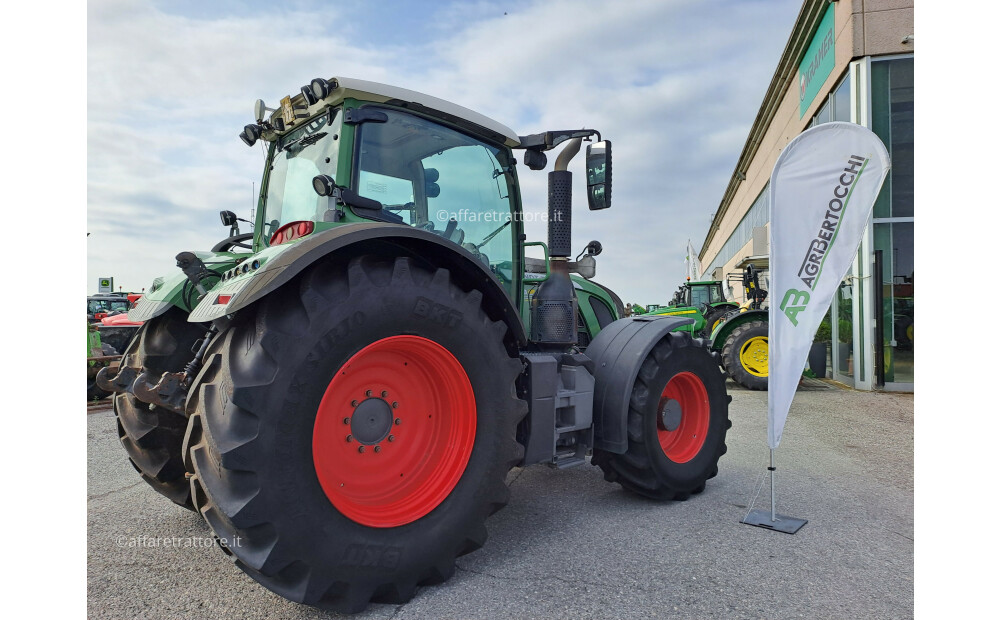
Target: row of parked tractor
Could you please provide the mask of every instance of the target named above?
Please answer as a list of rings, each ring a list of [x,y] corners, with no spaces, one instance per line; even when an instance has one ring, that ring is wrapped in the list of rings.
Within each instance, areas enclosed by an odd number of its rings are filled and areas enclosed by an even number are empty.
[[[630,307],[633,315],[676,316],[695,319],[693,323],[681,328],[694,336],[707,340],[722,368],[735,382],[751,390],[766,390],[768,382],[768,310],[763,305],[767,295],[760,282],[761,272],[754,264],[748,264],[741,274],[736,274],[742,281],[746,301],[741,304],[726,298],[723,281],[688,281],[681,285],[666,306],[651,304],[645,307],[635,306]]]
[[[117,369],[121,355],[138,330],[142,323],[129,320],[127,314],[129,308],[140,298],[142,294],[124,293],[107,293],[87,297],[87,401],[101,400],[112,394],[100,388],[96,382],[96,376],[101,369],[110,366]]]

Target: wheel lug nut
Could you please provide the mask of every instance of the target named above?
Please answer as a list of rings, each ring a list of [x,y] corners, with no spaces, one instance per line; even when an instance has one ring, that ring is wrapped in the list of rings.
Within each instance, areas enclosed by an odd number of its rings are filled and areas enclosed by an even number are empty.
[[[367,397],[371,397],[373,393],[372,390],[367,390],[365,394],[366,394]]]
[[[387,438],[387,439],[389,442],[393,442],[395,439],[396,438],[392,435],[389,435]]]
[[[384,390],[381,393],[381,397],[384,398],[385,398],[388,396],[388,392]]]
[[[395,418],[394,423],[396,425],[400,425],[401,423],[401,419],[399,418]]]
[[[391,403],[391,406],[393,409],[398,408],[398,402],[395,401]]]
[[[358,451],[360,453],[364,453],[365,451],[365,447],[366,446],[363,445],[359,446]]]
[[[350,419],[349,417],[345,417],[342,422],[346,425],[350,424]]]
[[[375,453],[379,453],[381,451],[381,447],[377,445],[373,448],[373,449]]]
[[[357,400],[352,400],[351,402],[351,406],[353,407],[357,407],[359,403],[358,402]]]
[[[346,436],[346,440],[347,442],[351,442],[353,440],[353,436],[349,434],[349,435]]]

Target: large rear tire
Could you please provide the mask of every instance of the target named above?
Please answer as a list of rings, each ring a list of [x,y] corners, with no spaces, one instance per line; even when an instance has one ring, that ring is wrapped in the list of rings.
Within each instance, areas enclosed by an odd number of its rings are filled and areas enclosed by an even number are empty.
[[[627,417],[628,448],[623,455],[595,449],[592,462],[602,468],[606,480],[619,483],[627,490],[657,500],[683,500],[703,491],[707,480],[717,475],[719,459],[728,451],[724,440],[731,423],[728,417],[728,404],[731,399],[726,393],[724,376],[708,351],[684,332],[671,332],[652,349],[643,362],[632,390]]]
[[[120,439],[134,468],[152,488],[180,506],[193,510],[190,498],[190,486],[186,480],[181,450],[187,421],[186,417],[163,407],[150,405],[137,399],[128,387],[128,391],[115,394],[114,407]],[[165,372],[179,372],[195,356],[191,349],[195,342],[205,334],[206,329],[203,324],[189,323],[181,309],[173,308],[162,315],[146,322],[131,343],[122,358],[122,367],[130,366],[136,369],[136,376],[144,371],[158,377]]]
[[[768,325],[766,321],[752,321],[736,328],[727,338],[722,351],[723,368],[739,384],[751,390],[768,390]]]
[[[242,315],[214,342],[187,404],[190,418],[185,447],[195,505],[242,570],[264,586],[290,600],[342,612],[360,612],[370,601],[403,603],[412,597],[418,586],[442,582],[453,574],[455,558],[479,548],[486,539],[485,519],[506,504],[509,494],[504,482],[507,471],[523,457],[514,430],[528,408],[514,388],[522,363],[504,344],[506,325],[487,317],[479,291],[464,292],[451,279],[447,269],[427,270],[408,258],[385,260],[362,258],[319,264]]]

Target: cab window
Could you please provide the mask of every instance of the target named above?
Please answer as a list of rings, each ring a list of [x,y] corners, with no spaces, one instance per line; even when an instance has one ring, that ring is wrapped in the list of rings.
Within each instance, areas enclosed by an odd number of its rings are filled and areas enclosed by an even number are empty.
[[[513,257],[512,204],[510,196],[515,186],[512,156],[509,149],[482,141],[429,120],[391,109],[381,109],[388,117],[387,122],[366,122],[360,126],[360,136],[357,141],[356,190],[361,196],[378,201],[382,206],[381,218],[422,228],[440,235],[466,249],[487,265],[507,284],[512,284],[509,268]]]

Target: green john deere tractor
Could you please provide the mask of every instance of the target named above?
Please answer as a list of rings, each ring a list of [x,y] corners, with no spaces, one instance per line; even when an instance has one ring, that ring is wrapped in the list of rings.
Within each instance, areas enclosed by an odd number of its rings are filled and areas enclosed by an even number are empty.
[[[713,329],[711,335],[711,349],[718,353],[722,367],[734,381],[751,390],[766,390],[768,383],[768,310],[762,306],[768,292],[761,287],[759,270],[751,263],[745,269],[741,277],[746,299],[745,304],[737,310],[726,313]]]
[[[677,290],[667,306],[652,306],[646,314],[665,316],[679,316],[692,318],[694,322],[681,329],[692,334],[707,338],[727,314],[738,309],[740,305],[726,300],[720,281],[687,281]]]
[[[587,199],[591,211],[608,208],[611,196],[611,145],[594,130],[551,131],[522,137],[490,118],[443,100],[396,87],[341,77],[315,80],[271,110],[258,100],[253,121],[239,135],[249,147],[263,140],[267,153],[253,233],[241,233],[233,213],[222,213],[230,236],[210,250],[178,253],[176,272],[157,279],[128,316],[144,323],[116,371],[98,375],[101,387],[113,392],[121,440],[138,473],[157,491],[202,515],[240,568],[269,589],[295,601],[341,611],[358,612],[371,601],[406,602],[419,586],[443,582],[453,574],[456,557],[479,548],[486,540],[485,519],[508,502],[505,478],[511,467],[543,463],[563,469],[590,461],[627,490],[657,500],[686,500],[716,475],[730,424],[724,378],[706,345],[675,329],[693,323],[689,317],[624,317],[619,298],[592,280],[601,244],[592,242],[572,261],[570,163],[584,139],[597,138],[586,151]],[[547,151],[563,145],[548,178],[548,243],[526,242],[515,152],[531,171],[545,168]],[[525,247],[539,245],[545,259],[526,258]]]

